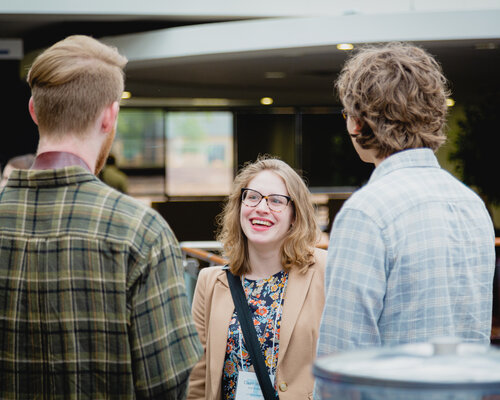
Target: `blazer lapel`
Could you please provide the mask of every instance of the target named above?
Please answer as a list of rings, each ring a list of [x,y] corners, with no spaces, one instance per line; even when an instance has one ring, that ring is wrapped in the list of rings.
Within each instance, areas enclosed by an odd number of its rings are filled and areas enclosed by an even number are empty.
[[[206,356],[210,356],[210,369],[212,394],[215,399],[216,393],[221,384],[221,381],[226,348],[229,323],[234,310],[234,305],[228,284],[226,275],[224,269],[216,280],[214,290],[212,302],[212,308],[210,312],[209,335],[211,343],[212,354]]]
[[[308,292],[315,271],[311,268],[304,274],[300,273],[296,268],[290,268],[289,275],[285,295],[283,309],[283,314],[281,320],[279,347],[279,354],[278,363],[283,360],[288,347],[294,328]]]

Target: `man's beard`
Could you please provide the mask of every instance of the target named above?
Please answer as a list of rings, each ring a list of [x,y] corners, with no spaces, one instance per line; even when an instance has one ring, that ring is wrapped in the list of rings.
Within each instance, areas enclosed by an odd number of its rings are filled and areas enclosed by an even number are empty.
[[[113,128],[113,130],[109,133],[101,147],[98,156],[96,163],[95,172],[95,176],[96,174],[97,176],[104,166],[108,157],[114,140],[115,134],[115,128]]]

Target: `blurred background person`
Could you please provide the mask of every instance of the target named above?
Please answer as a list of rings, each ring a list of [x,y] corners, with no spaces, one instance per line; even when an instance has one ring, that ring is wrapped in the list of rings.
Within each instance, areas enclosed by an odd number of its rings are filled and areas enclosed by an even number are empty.
[[[128,178],[126,174],[117,167],[116,162],[116,157],[112,154],[110,154],[107,159],[104,167],[99,175],[100,179],[105,183],[123,193],[128,194]]]
[[[2,171],[2,176],[0,182],[0,188],[6,185],[9,176],[13,169],[29,169],[32,165],[35,159],[35,154],[29,153],[17,156],[16,156],[8,160]]]

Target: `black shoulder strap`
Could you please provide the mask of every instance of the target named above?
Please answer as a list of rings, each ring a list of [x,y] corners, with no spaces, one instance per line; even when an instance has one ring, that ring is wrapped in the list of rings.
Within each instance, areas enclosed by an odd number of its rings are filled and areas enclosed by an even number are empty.
[[[258,341],[250,310],[247,301],[239,276],[234,276],[227,268],[226,273],[233,300],[245,340],[245,344],[248,350],[260,386],[265,400],[274,400],[278,399],[275,391],[269,376],[260,345]]]

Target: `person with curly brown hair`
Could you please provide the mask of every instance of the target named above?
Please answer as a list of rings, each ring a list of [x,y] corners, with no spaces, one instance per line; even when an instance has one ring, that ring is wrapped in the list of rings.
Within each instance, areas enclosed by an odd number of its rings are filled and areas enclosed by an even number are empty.
[[[490,343],[492,309],[492,286],[495,264],[493,224],[483,202],[477,195],[440,166],[434,153],[446,139],[444,132],[447,110],[447,81],[438,62],[422,48],[407,43],[390,43],[362,48],[347,60],[336,82],[348,131],[355,149],[362,160],[376,166],[367,184],[351,195],[335,218],[330,235],[325,281],[326,295],[318,346],[318,356],[350,349],[374,346],[385,346],[427,341],[436,336],[455,336],[464,341]]]

